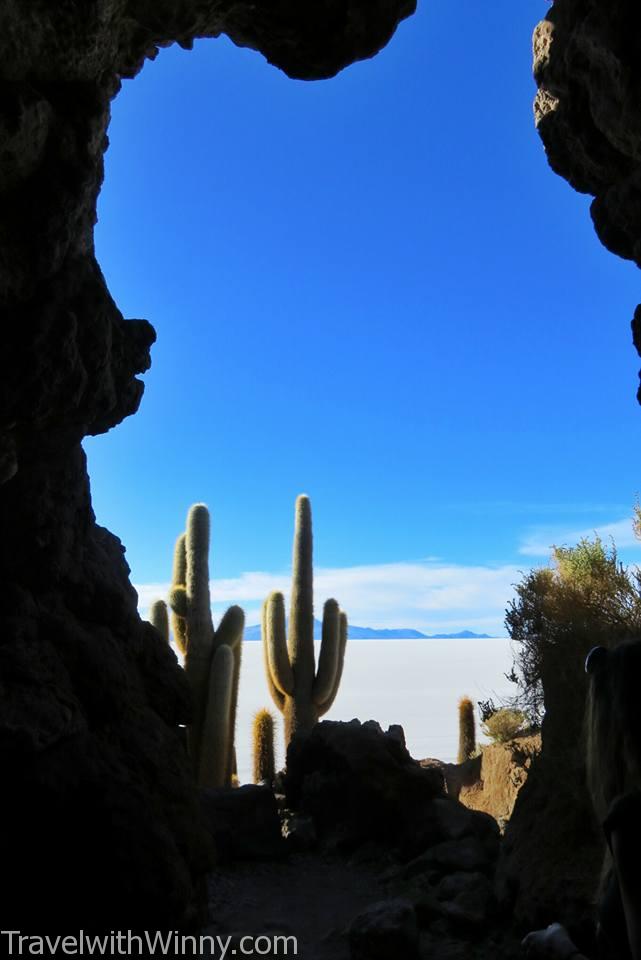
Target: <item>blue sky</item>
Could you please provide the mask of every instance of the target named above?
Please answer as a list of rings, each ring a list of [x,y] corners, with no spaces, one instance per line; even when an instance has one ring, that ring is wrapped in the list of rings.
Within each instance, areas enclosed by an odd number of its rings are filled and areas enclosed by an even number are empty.
[[[329,82],[291,81],[252,51],[237,49],[227,39],[200,41],[191,52],[167,48],[115,100],[96,237],[97,254],[112,293],[125,316],[149,318],[159,333],[140,412],[107,435],[86,441],[96,518],[122,538],[143,605],[170,576],[172,545],[191,502],[205,501],[212,510],[214,597],[218,604],[241,601],[253,623],[265,590],[288,583],[294,496],[307,491],[314,509],[318,602],[334,592],[357,624],[437,629],[470,627],[497,633],[518,572],[545,561],[548,547],[596,529],[614,533],[625,560],[639,559],[627,519],[637,490],[641,412],[635,400],[639,362],[631,343],[629,320],[641,294],[638,271],[602,249],[589,222],[589,199],[575,193],[548,168],[532,119],[531,31],[549,5],[536,0],[437,4],[424,1],[377,58],[351,67]]]

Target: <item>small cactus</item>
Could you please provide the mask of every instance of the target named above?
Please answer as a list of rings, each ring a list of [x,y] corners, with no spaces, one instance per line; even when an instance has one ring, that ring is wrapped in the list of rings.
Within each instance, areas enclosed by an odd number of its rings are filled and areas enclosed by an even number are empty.
[[[210,523],[209,512],[205,504],[196,504],[189,510],[186,533],[178,537],[174,557],[173,583],[170,595],[175,642],[184,652],[186,674],[192,690],[193,720],[188,730],[188,744],[198,782],[201,786],[214,787],[230,785],[233,772],[236,707],[241,656],[240,651],[244,626],[244,612],[235,605],[226,611],[216,631],[213,626],[209,585],[209,553]]]
[[[253,778],[255,783],[264,783],[273,784],[275,777],[275,752],[274,739],[275,725],[273,713],[264,708],[257,712],[254,718],[252,730],[253,764]]]
[[[149,621],[158,631],[169,646],[169,624],[167,606],[163,600],[156,600],[151,605],[149,615]]]
[[[474,707],[473,703],[470,698],[465,696],[461,698],[458,705],[459,717],[459,734],[458,763],[462,763],[471,758],[474,754],[476,750],[476,733]]]
[[[342,674],[347,636],[347,618],[334,599],[326,600],[323,613],[322,638],[318,667],[316,671],[313,632],[313,587],[311,506],[308,497],[301,495],[296,500],[290,621],[287,636],[284,596],[278,592],[271,593],[263,605],[262,632],[265,666],[269,690],[276,706],[284,714],[286,746],[297,730],[309,731],[330,708],[337,694]]]

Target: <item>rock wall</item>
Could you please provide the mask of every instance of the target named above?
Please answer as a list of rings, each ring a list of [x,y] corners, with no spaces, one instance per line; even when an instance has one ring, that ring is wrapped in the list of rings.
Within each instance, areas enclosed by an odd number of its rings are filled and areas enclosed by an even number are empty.
[[[631,0],[556,0],[534,33],[534,74],[539,88],[535,103],[535,118],[551,167],[577,190],[592,195],[591,215],[599,238],[610,251],[641,265],[641,112],[638,107],[641,84],[641,9]],[[641,355],[641,308],[636,309],[633,321],[634,344]]]
[[[521,934],[559,920],[565,924],[586,956],[594,955],[594,908],[605,849],[604,837],[594,814],[586,783],[584,721],[587,686],[583,663],[588,650],[595,644],[611,645],[626,635],[628,625],[597,621],[587,612],[582,626],[579,617],[553,640],[539,645],[540,663],[545,709],[541,732],[541,751],[532,761],[525,784],[519,792],[505,834],[498,874],[500,899],[510,909]]]
[[[468,808],[486,812],[493,816],[503,829],[512,815],[517,798],[527,779],[533,760],[542,748],[539,734],[518,737],[506,743],[493,743],[483,747],[479,758],[480,763],[478,780],[472,784],[462,786],[457,798]]]
[[[291,76],[307,79],[329,77],[354,60],[374,55],[389,39],[401,19],[414,11],[414,0],[320,0],[278,3],[219,0],[99,0],[50,4],[42,1],[5,0],[0,9],[0,564],[0,755],[4,783],[0,796],[0,858],[7,883],[2,905],[7,927],[42,931],[187,925],[196,915],[199,885],[213,855],[178,736],[178,726],[189,720],[190,706],[181,670],[154,630],[139,619],[120,541],[94,522],[81,438],[108,430],[137,409],[144,388],[137,376],[149,367],[154,330],[145,320],[124,319],[110,296],[94,255],[93,236],[111,103],[124,77],[131,77],[163,46],[226,33],[236,44],[256,49]]]
[[[591,215],[599,238],[610,251],[641,265],[641,112],[638,107],[641,82],[641,8],[630,0],[556,0],[533,34],[534,73],[538,88],[534,107],[536,124],[552,168],[578,191],[592,195]],[[513,905],[517,922],[523,930],[562,919],[588,956],[593,948],[593,909],[604,850],[603,835],[594,817],[585,783],[582,729],[585,681],[578,655],[575,663],[555,664],[543,675],[546,712],[542,734],[543,749],[519,795],[506,833],[500,876],[503,898]],[[641,307],[637,307],[632,324],[634,345],[641,354]],[[610,643],[614,636],[611,630],[607,639],[600,640],[592,633],[585,637],[585,650],[597,642]]]

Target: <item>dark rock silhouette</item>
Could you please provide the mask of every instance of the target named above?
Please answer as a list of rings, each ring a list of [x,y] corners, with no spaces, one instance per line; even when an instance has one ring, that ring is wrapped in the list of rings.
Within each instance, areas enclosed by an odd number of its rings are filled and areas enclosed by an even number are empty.
[[[557,0],[537,28],[534,37],[534,73],[539,89],[535,102],[536,123],[551,167],[577,190],[592,195],[591,215],[600,240],[611,251],[641,266],[641,119],[636,105],[641,73],[638,46],[641,33],[641,14],[636,5],[623,0],[612,0],[606,4],[596,0]],[[634,345],[641,355],[641,308],[637,308],[633,322]]]
[[[641,119],[636,105],[641,73],[638,49],[641,32],[641,10],[625,0],[556,0],[534,32],[534,75],[539,88],[535,102],[535,120],[551,167],[576,190],[594,196],[590,213],[599,239],[610,251],[641,266]],[[514,910],[515,921],[524,929],[531,929],[559,919],[569,927],[576,941],[588,956],[593,948],[593,908],[604,851],[603,835],[593,813],[585,782],[582,728],[586,686],[579,657],[564,671],[548,668],[543,675],[545,707],[541,754],[533,760],[527,781],[519,794],[506,833],[498,879],[501,899]],[[641,355],[641,307],[637,307],[632,324],[634,346]],[[586,639],[586,650],[597,641],[592,635]]]
[[[413,760],[396,732],[384,733],[375,721],[353,722],[322,721],[310,733],[295,735],[288,748],[285,787],[289,807],[313,818],[318,837],[333,848],[350,852],[365,843],[395,845],[408,858],[430,842],[442,838],[430,802],[444,792],[444,782],[440,770],[426,770]]]
[[[219,862],[242,860],[266,860],[277,859],[285,855],[286,847],[281,831],[278,807],[272,790],[268,786],[248,784],[235,789],[220,788],[204,790],[200,799],[204,816],[214,838]]]
[[[191,718],[183,673],[155,630],[139,619],[121,542],[94,522],[81,438],[106,431],[137,410],[144,389],[137,375],[148,369],[155,332],[146,320],[125,320],[111,298],[94,255],[93,238],[110,106],[124,78],[132,78],[163,46],[226,33],[236,44],[257,49],[293,78],[327,78],[352,61],[373,55],[389,40],[399,20],[413,12],[414,0],[347,0],[284,4],[97,0],[86,4],[4,4],[0,13],[0,299],[3,320],[0,330],[0,751],[4,787],[0,794],[0,857],[8,883],[2,900],[6,924],[24,931],[176,927],[196,919],[199,889],[212,852],[180,741],[179,726]]]

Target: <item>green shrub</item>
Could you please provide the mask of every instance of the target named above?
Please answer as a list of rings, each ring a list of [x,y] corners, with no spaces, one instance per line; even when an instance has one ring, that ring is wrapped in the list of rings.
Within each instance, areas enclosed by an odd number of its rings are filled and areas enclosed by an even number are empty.
[[[514,645],[514,664],[507,678],[517,685],[518,691],[509,705],[522,710],[532,724],[539,724],[544,714],[543,685],[566,690],[568,714],[573,714],[576,730],[568,731],[568,736],[576,736],[583,711],[583,659],[590,648],[596,645],[612,646],[627,636],[641,635],[641,594],[639,569],[624,567],[619,561],[614,543],[608,549],[597,535],[593,541],[583,537],[575,547],[553,547],[552,566],[530,570],[516,586],[516,597],[507,610],[505,623]]]

